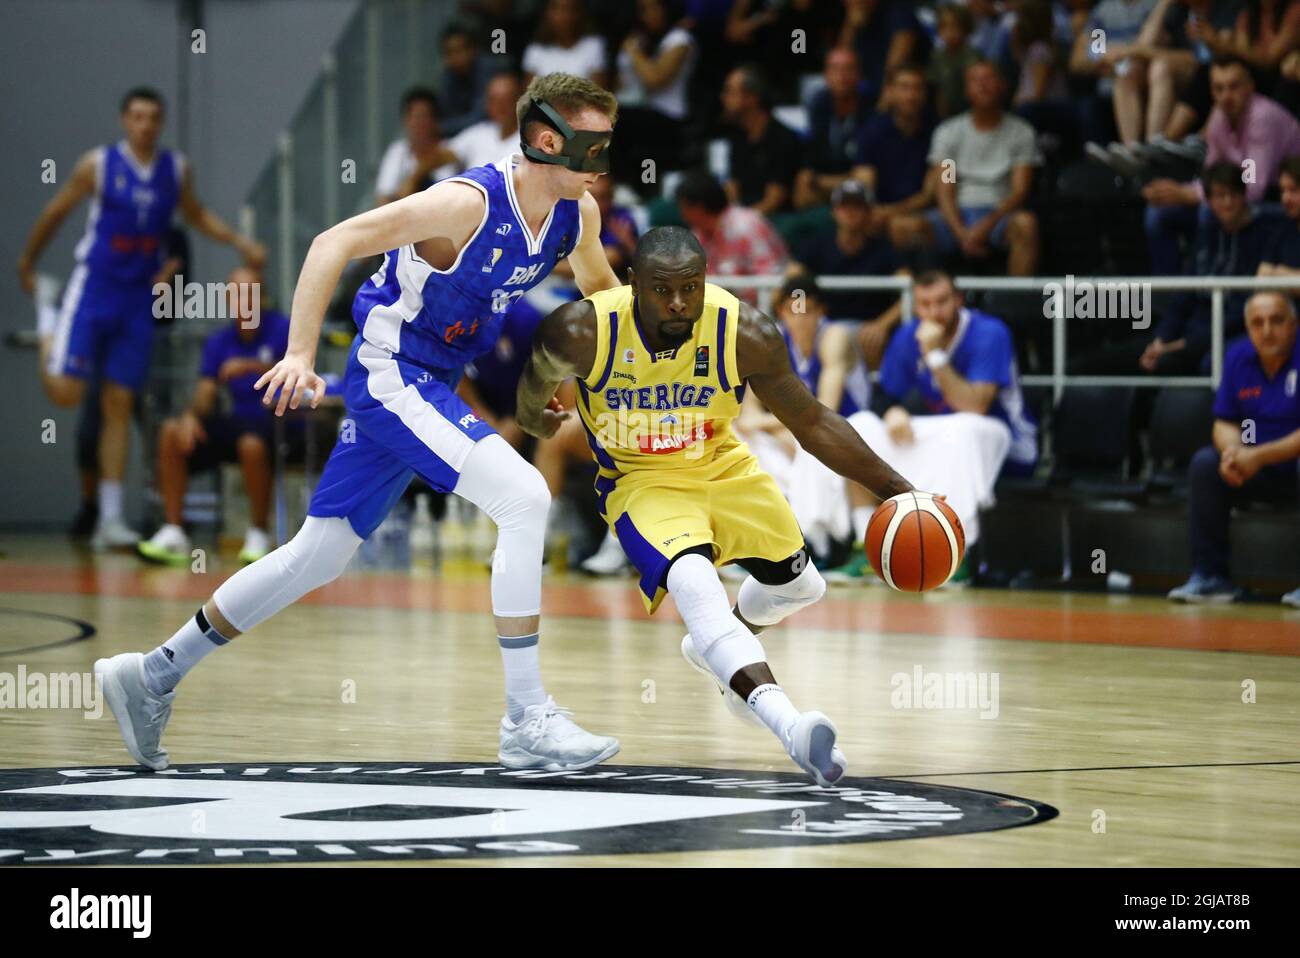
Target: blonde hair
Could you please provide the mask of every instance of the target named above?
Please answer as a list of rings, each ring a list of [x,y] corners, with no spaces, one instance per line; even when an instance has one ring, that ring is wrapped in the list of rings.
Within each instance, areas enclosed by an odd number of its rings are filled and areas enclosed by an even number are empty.
[[[525,142],[529,142],[529,131],[522,128],[533,99],[546,102],[567,120],[585,108],[592,108],[605,114],[612,124],[616,122],[618,110],[617,99],[613,94],[587,78],[565,73],[552,73],[536,76],[517,102],[516,113],[521,135]]]

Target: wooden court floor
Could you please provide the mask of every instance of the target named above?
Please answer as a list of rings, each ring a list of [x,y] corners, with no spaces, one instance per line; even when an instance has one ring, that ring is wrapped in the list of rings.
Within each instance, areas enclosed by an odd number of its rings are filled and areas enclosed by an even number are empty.
[[[1293,866],[1300,858],[1300,612],[1262,605],[1190,610],[1155,599],[967,590],[910,598],[879,587],[833,588],[824,601],[763,636],[775,673],[799,707],[821,709],[837,722],[852,776],[984,790],[1042,802],[1060,813],[1048,822],[1003,831],[797,847],[465,860],[464,864],[831,866],[994,865]],[[462,561],[406,573],[350,573],[205,660],[182,684],[165,742],[175,763],[493,763],[501,704],[500,662],[489,617],[487,571]],[[682,628],[670,603],[653,619],[644,615],[631,580],[599,581],[558,573],[545,579],[542,663],[549,691],[588,729],[619,736],[623,750],[609,764],[782,773],[794,770],[768,733],[739,723],[725,711],[712,687],[679,658]],[[236,567],[214,563],[206,574],[144,566],[128,555],[91,557],[54,538],[7,536],[0,545],[0,672],[88,671],[96,657],[156,646]],[[71,710],[0,709],[0,769],[130,765],[110,718],[90,722]],[[920,672],[997,675],[996,715],[991,708],[899,708],[898,684]],[[67,620],[82,620],[96,629],[89,639],[73,642]]]

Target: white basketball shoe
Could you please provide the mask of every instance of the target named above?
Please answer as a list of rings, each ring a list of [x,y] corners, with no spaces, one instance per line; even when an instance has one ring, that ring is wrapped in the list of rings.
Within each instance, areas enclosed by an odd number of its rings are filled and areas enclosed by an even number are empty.
[[[169,754],[160,747],[160,738],[170,716],[175,691],[159,696],[150,690],[145,680],[144,655],[138,652],[121,654],[94,662],[94,671],[106,700],[118,725],[128,752],[141,765],[156,772],[169,766]]]
[[[93,551],[106,551],[122,548],[135,548],[140,540],[140,536],[120,518],[106,519],[101,516],[97,523],[90,544]]]
[[[843,753],[836,745],[837,731],[831,720],[820,711],[803,712],[787,732],[785,744],[789,756],[822,787],[832,786],[842,778],[847,769],[847,761]]]
[[[548,697],[545,703],[527,707],[518,725],[505,716],[501,720],[498,759],[503,766],[512,769],[543,769],[549,771],[578,770],[599,764],[618,753],[620,745],[614,737],[594,735],[582,729],[568,717],[572,712],[557,706],[553,699]]]
[[[762,728],[766,728],[763,722],[737,693],[723,685],[694,646],[692,637],[688,633],[681,642],[681,651],[683,656],[692,667],[711,680],[716,686],[728,710],[736,717],[748,723]]]

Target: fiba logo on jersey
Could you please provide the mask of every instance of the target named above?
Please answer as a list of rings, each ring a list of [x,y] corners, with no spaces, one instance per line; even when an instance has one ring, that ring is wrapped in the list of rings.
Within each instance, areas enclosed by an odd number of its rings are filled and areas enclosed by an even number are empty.
[[[697,348],[695,356],[694,373],[694,377],[707,377],[709,374],[709,347],[705,345]]]

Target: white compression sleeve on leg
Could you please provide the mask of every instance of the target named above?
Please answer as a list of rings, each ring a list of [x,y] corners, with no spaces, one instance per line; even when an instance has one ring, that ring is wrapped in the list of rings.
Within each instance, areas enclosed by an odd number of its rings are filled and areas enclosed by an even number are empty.
[[[479,441],[464,462],[454,493],[484,510],[498,527],[498,537],[493,559],[491,582],[493,613],[499,617],[528,617],[540,614],[542,566],[546,525],[551,496],[540,473],[499,436],[493,435]]]
[[[696,649],[723,683],[728,684],[735,673],[745,666],[765,661],[766,655],[759,640],[732,613],[727,593],[712,563],[701,554],[687,554],[673,562],[667,577],[667,586],[686,625]]]
[[[826,584],[810,560],[795,579],[782,585],[762,585],[752,575],[745,579],[739,591],[737,609],[741,617],[754,626],[765,627],[774,625],[795,612],[818,601],[826,591]]]
[[[308,516],[297,534],[289,542],[238,572],[219,587],[213,595],[213,601],[228,622],[241,632],[246,632],[309,592],[333,580],[344,570],[361,541],[346,518]]]

